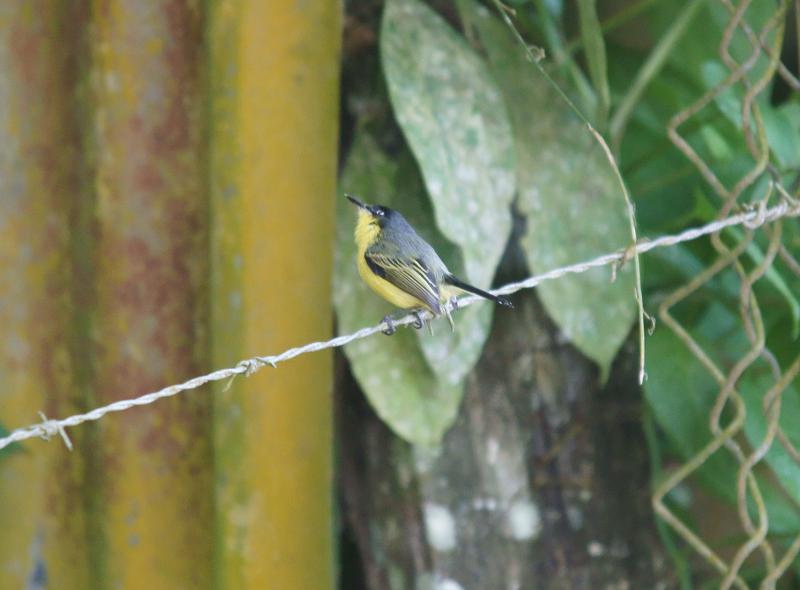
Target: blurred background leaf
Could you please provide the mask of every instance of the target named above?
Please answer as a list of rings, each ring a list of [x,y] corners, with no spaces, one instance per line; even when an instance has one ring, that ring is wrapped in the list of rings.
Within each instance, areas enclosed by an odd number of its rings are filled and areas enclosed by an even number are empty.
[[[467,280],[483,288],[488,287],[507,242],[511,228],[510,206],[515,188],[512,138],[504,101],[485,64],[456,32],[420,0],[388,0],[385,5],[380,39],[382,61],[395,116],[421,169],[441,232],[462,250]]]
[[[494,311],[494,305],[482,303],[465,308],[454,315],[455,331],[443,320],[434,322],[431,326],[433,333],[428,329],[417,331],[419,345],[429,365],[438,378],[451,385],[459,384],[472,369],[480,356],[487,338]],[[461,278],[466,275],[460,248],[443,236],[441,231],[436,228],[434,214],[419,169],[413,156],[407,148],[401,150],[395,157],[398,167],[394,192],[400,210],[423,238],[431,244],[451,271]]]
[[[626,246],[630,240],[623,196],[600,146],[544,78],[536,73],[504,25],[482,8],[476,8],[478,15],[473,21],[488,55],[492,71],[504,93],[512,121],[519,195],[518,208],[528,224],[521,241],[531,272],[535,274],[592,258],[599,252],[609,252]],[[629,332],[635,315],[633,278],[629,268],[624,268],[613,283],[607,269],[603,268],[545,283],[536,288],[547,311],[572,343],[600,366],[602,380],[606,378],[611,363]]]
[[[463,390],[461,383],[450,384],[438,378],[422,354],[416,336],[409,329],[401,328],[393,335],[355,341],[344,348],[353,373],[376,412],[397,434],[410,442],[425,446],[435,445],[455,418]],[[350,202],[342,197],[337,200],[334,288],[334,301],[340,333],[348,333],[375,322],[394,309],[369,289],[358,277],[355,262],[356,251],[353,236],[356,212]],[[420,201],[422,194],[400,190],[397,164],[384,153],[363,127],[353,142],[340,182],[340,193],[346,192],[361,196],[365,201],[379,200],[381,204],[402,210]]]
[[[393,0],[385,6],[381,34],[382,62],[395,115],[417,162],[403,148],[394,155],[399,167],[393,189],[385,194],[365,194],[362,198],[397,208],[437,251],[453,273],[479,286],[489,288],[511,229],[510,203],[514,192],[513,157],[509,127],[502,99],[481,60],[449,26],[427,6],[415,0]],[[488,334],[494,307],[487,305],[475,305],[458,313],[455,333],[437,321],[433,336],[426,332],[419,333],[420,348],[430,368],[440,380],[452,386],[459,385],[478,359]]]
[[[595,116],[595,126],[602,131],[605,127],[610,105],[610,92],[607,74],[607,65],[605,44],[596,8],[596,0],[578,0],[577,4],[579,17],[580,29],[583,41],[584,52],[593,86],[598,98]]]

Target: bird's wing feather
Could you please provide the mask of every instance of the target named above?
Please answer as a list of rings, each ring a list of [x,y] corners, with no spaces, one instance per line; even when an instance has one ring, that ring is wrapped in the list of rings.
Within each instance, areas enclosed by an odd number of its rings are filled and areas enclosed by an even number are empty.
[[[371,270],[397,287],[422,301],[436,314],[440,314],[439,291],[434,275],[421,260],[414,258],[410,259],[366,249],[365,256],[367,263]]]

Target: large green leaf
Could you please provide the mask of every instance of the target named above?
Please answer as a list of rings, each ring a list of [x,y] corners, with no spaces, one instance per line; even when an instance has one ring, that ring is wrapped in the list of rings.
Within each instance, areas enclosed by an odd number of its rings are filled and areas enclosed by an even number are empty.
[[[800,131],[800,105],[796,102],[788,102],[776,107],[771,104],[768,95],[761,94],[756,97],[755,103],[762,119],[768,144],[773,154],[783,169],[794,168],[800,164],[800,141],[797,136]],[[736,130],[738,141],[743,141],[738,137],[742,123],[741,111],[745,90],[740,84],[723,89],[713,99],[720,111]],[[720,85],[731,72],[717,61],[707,61],[702,64],[701,70],[704,82],[710,87]],[[750,124],[754,127],[751,119]]]
[[[424,4],[415,0],[389,0],[385,9],[381,39],[382,59],[395,114],[419,166],[406,165],[400,172],[399,190],[403,195],[402,205],[397,207],[437,250],[453,272],[481,287],[488,287],[506,243],[511,227],[509,206],[514,192],[513,159],[510,131],[502,98],[483,62],[447,24]],[[427,333],[419,333],[420,346],[429,364],[440,378],[451,384],[459,383],[476,363],[486,339],[491,321],[492,307],[477,305],[457,313],[455,333],[446,328],[438,328],[433,336]],[[434,231],[424,233],[433,215],[423,190],[418,190],[419,169],[433,204],[435,219],[446,241]]]
[[[681,41],[670,51],[669,58],[670,68],[680,73],[684,78],[688,75],[697,86],[698,92],[694,99],[698,99],[707,88],[702,83],[701,65],[711,57],[718,56],[726,27],[730,26],[732,14],[723,2],[705,2],[700,8],[697,18],[693,19]],[[686,6],[687,0],[679,2],[654,2],[648,12],[649,28],[653,37],[657,38],[674,23],[676,12],[682,9],[675,4]],[[757,2],[749,2],[743,20],[752,30],[758,32],[775,13],[778,2]],[[754,48],[740,27],[729,37],[730,42],[728,50],[733,60],[741,64],[751,60]],[[763,73],[768,61],[766,52],[760,51],[755,63],[750,63],[745,74],[751,83],[758,79]],[[771,43],[771,35],[766,38],[767,44]]]
[[[474,21],[494,72],[504,94],[512,120],[520,211],[526,216],[527,228],[522,243],[531,271],[539,273],[594,257],[627,246],[631,240],[623,196],[601,148],[543,77],[537,74],[505,27],[479,6]],[[538,287],[538,293],[549,314],[576,347],[599,364],[604,377],[635,317],[634,280],[629,268],[625,268],[612,284],[608,268],[602,268],[544,283]]]
[[[423,329],[417,333],[420,347],[429,365],[439,378],[452,385],[460,383],[477,362],[489,333],[493,304],[480,303],[454,313],[456,328],[453,332],[445,320],[432,323],[433,333]],[[460,249],[444,237],[434,226],[433,213],[419,170],[413,156],[405,150],[394,158],[398,165],[394,193],[385,200],[395,208],[399,209],[420,235],[432,245],[451,271],[458,275],[464,276],[464,266]]]
[[[645,396],[659,425],[666,433],[673,447],[682,459],[687,459],[702,449],[712,439],[708,424],[708,417],[714,401],[717,389],[714,379],[691,354],[684,344],[664,325],[648,339],[649,362],[648,367],[648,379],[644,385]],[[709,458],[698,471],[698,475],[704,484],[731,502],[735,500],[735,485],[736,463],[726,450],[719,450]]]
[[[767,427],[762,402],[767,391],[774,385],[775,381],[767,371],[749,371],[741,386],[747,410],[747,418],[745,426],[745,432],[752,447],[756,448],[764,438]],[[766,462],[776,474],[784,489],[791,497],[800,507],[800,468],[775,437],[765,458]],[[779,422],[785,435],[795,448],[800,448],[800,433],[797,429],[800,419],[800,395],[796,389],[790,385],[782,392]]]
[[[649,358],[648,379],[645,383],[645,396],[659,425],[666,433],[675,451],[684,460],[695,454],[712,440],[708,418],[720,388],[711,375],[691,353],[687,347],[666,327],[660,327],[648,341]],[[784,488],[793,498],[790,502],[769,477],[762,477],[755,471],[769,516],[770,525],[772,532],[796,532],[800,527],[800,516],[796,504],[800,491],[797,467],[776,441],[767,456],[766,461],[777,475]],[[695,474],[704,485],[731,503],[736,501],[736,483],[738,464],[727,449],[720,448],[698,470]],[[738,319],[721,305],[713,303],[696,327],[701,347],[714,352],[730,365],[732,359],[741,356],[740,343],[731,343],[719,338],[708,340],[709,331],[726,334],[726,325]],[[755,383],[748,378],[740,381],[739,386],[747,411],[744,432],[752,444],[756,444],[763,436],[766,426],[759,406],[761,397],[768,386],[764,383]],[[800,415],[796,391],[788,389],[784,394],[781,420],[784,430],[796,446],[800,441],[791,428]],[[727,340],[738,339],[730,336]]]
[[[503,99],[485,64],[443,20],[419,0],[387,0],[384,12],[381,35],[382,62],[395,115],[419,164],[434,207],[437,224],[445,236],[461,247],[467,278],[482,288],[489,285],[506,244],[511,228],[510,204],[514,194],[513,149],[509,123]]]
[[[428,446],[436,444],[455,418],[463,391],[461,384],[447,384],[432,371],[420,351],[416,337],[409,329],[401,328],[391,337],[378,336],[354,342],[344,348],[354,374],[376,412],[397,434],[412,443]],[[337,225],[334,284],[334,304],[337,312],[339,332],[346,333],[376,322],[394,310],[366,287],[357,275],[353,237],[355,211],[346,199],[339,197],[337,203]],[[358,132],[341,180],[342,190],[356,194],[367,200],[384,204],[403,210],[403,199],[396,197],[398,166],[386,157],[367,132]]]

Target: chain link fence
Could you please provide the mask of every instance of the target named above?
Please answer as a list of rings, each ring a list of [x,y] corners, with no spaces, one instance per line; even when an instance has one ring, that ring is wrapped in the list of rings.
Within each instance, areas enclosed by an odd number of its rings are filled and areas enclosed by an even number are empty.
[[[722,576],[719,588],[748,588],[757,577],[760,589],[772,588],[792,568],[800,551],[800,535],[787,534],[777,519],[771,518],[765,500],[770,475],[763,468],[768,453],[778,444],[792,460],[795,477],[800,479],[800,454],[792,439],[788,417],[782,421],[782,398],[800,370],[800,349],[794,340],[794,357],[779,359],[768,344],[769,329],[763,311],[775,302],[757,292],[757,287],[776,269],[800,278],[800,264],[791,252],[795,219],[778,218],[757,228],[744,227],[740,232],[719,231],[712,235],[713,261],[691,280],[665,297],[657,308],[662,330],[666,326],[714,381],[716,394],[707,417],[712,438],[705,446],[672,471],[657,486],[653,495],[654,510],[696,553]],[[670,120],[667,131],[672,144],[688,158],[717,198],[719,220],[738,210],[752,206],[763,211],[771,204],[783,201],[795,207],[800,170],[782,169],[765,122],[764,105],[771,103],[770,90],[777,84],[795,94],[800,88],[800,81],[780,60],[788,21],[796,17],[800,2],[779,1],[767,21],[756,28],[748,19],[748,8],[757,3],[746,0],[735,4],[728,0],[718,0],[730,14],[719,47],[719,61],[725,66],[724,78]],[[697,479],[699,470],[720,453],[736,461],[735,500],[740,535],[723,547],[703,533],[668,497]],[[738,324],[735,329],[748,345],[734,362],[697,335],[696,331],[675,310],[705,296],[720,280],[735,281],[738,300]],[[732,183],[721,178],[718,163],[702,157],[689,138],[692,126],[717,105],[737,126],[753,164]],[[756,366],[765,367],[769,378],[759,380],[757,390],[742,391],[741,377]],[[766,426],[756,440],[744,435],[749,412],[762,411]],[[736,36],[746,40],[749,56],[736,58],[730,48]],[[747,570],[760,572],[754,576],[745,576]],[[772,328],[788,330],[786,324]],[[756,394],[757,403],[747,397]]]

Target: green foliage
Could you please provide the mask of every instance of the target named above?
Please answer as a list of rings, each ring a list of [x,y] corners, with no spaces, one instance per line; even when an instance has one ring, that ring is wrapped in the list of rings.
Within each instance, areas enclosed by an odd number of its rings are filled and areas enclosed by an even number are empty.
[[[489,287],[511,233],[511,202],[516,196],[527,227],[520,243],[532,272],[542,272],[624,246],[629,241],[622,198],[605,158],[589,134],[554,92],[536,77],[504,25],[468,1],[459,3],[463,14],[477,18],[483,55],[420,0],[388,0],[384,8],[380,42],[381,60],[394,116],[408,144],[389,157],[378,145],[373,125],[361,124],[342,177],[341,189],[399,210],[438,251],[453,272],[480,286]],[[404,330],[389,339],[352,344],[346,351],[355,375],[375,409],[399,435],[416,444],[435,444],[454,418],[466,376],[477,361],[490,329],[493,306],[477,305],[458,312],[455,333],[438,321],[434,336],[423,331],[415,335]],[[632,324],[635,306],[631,274],[626,268],[613,284],[606,269],[542,285],[540,292],[545,307],[570,340],[601,367],[603,377]],[[341,332],[374,323],[391,309],[359,282],[353,261],[352,229],[355,215],[344,200],[339,200],[335,302]],[[594,45],[599,31],[592,28]]]
[[[714,220],[722,203],[693,165],[664,138],[664,129],[675,114],[715,88],[722,88],[705,107],[680,126],[679,133],[726,187],[732,187],[754,168],[755,161],[745,141],[742,124],[743,84],[721,87],[732,73],[719,58],[719,46],[731,16],[721,3],[704,3],[686,35],[672,49],[665,70],[653,81],[636,106],[622,146],[622,167],[637,199],[640,225],[648,235],[672,231]],[[708,416],[721,388],[686,345],[668,327],[661,325],[648,341],[648,376],[644,395],[666,440],[668,455],[683,463],[713,440]],[[798,355],[800,279],[780,262],[774,262],[753,289],[766,330],[766,348],[778,363],[773,368],[760,358],[734,384],[744,404],[745,422],[736,440],[747,457],[762,442],[767,430],[763,398],[775,381],[775,368],[785,371]],[[725,270],[672,310],[678,322],[724,374],[728,372],[750,347],[741,320],[739,278],[733,270]],[[800,531],[800,468],[776,438],[767,454],[753,471],[768,514],[772,546],[785,548],[780,535],[796,536]],[[750,121],[761,117],[773,172],[786,188],[793,184],[800,164],[800,102],[796,94],[778,105],[770,99],[774,78],[753,102],[759,114],[749,113]],[[665,294],[693,279],[717,257],[706,239],[651,254],[646,259],[645,301],[655,305]],[[724,447],[709,458],[691,478],[734,507],[740,465]],[[797,388],[789,385],[781,395],[779,425],[795,448],[800,445],[796,425],[800,419],[800,398]],[[759,231],[738,260],[747,273],[764,260],[768,245],[765,235]],[[667,2],[657,2],[648,17],[655,39],[670,27],[676,10]],[[774,15],[778,2],[750,3],[743,19],[756,32]],[[640,62],[621,63],[612,49],[612,94],[634,76]],[[730,54],[738,63],[750,58],[753,48],[740,28],[731,36]],[[757,202],[768,194],[769,175],[765,173],[744,191],[738,202]],[[766,72],[767,60],[763,51],[746,72],[747,85],[752,88]],[[796,221],[783,220],[782,244],[797,257]],[[746,228],[731,228],[721,234],[729,248],[748,238]],[[701,514],[692,513],[690,502],[683,518],[694,529],[710,527]],[[729,401],[721,418],[723,428],[733,419],[735,404]],[[746,503],[754,520],[757,514],[751,493]],[[769,205],[777,204],[779,197],[773,190]],[[678,507],[675,496],[670,506]]]
[[[623,198],[603,153],[577,117],[534,66],[498,15],[479,2],[457,1],[464,35],[420,0],[386,0],[381,30],[380,55],[393,115],[406,143],[384,141],[393,131],[363,117],[342,178],[342,189],[401,210],[455,271],[481,286],[489,286],[510,236],[512,205],[524,228],[514,239],[532,273],[540,273],[626,246],[630,240]],[[509,3],[527,41],[546,44],[546,71],[594,123],[617,122],[614,147],[626,183],[635,199],[640,233],[652,237],[711,221],[718,215],[720,203],[694,165],[672,143],[665,132],[672,118],[730,75],[717,50],[731,16],[721,4],[686,0],[677,26],[675,3],[653,0],[643,14],[649,28],[648,51],[617,46],[605,32],[592,0],[570,3],[522,0]],[[402,330],[392,338],[364,340],[345,349],[355,375],[378,414],[403,438],[419,445],[435,445],[456,416],[465,378],[477,360],[488,334],[494,307],[481,305],[457,312],[455,334],[439,321],[434,336]],[[661,324],[648,340],[646,399],[657,427],[651,436],[670,458],[685,462],[713,440],[708,417],[721,387],[676,334]],[[632,272],[624,267],[612,284],[606,269],[543,283],[536,290],[547,312],[572,343],[607,373],[636,316]],[[676,319],[725,372],[749,349],[740,319],[740,280],[730,269],[715,276],[673,310]],[[741,130],[743,91],[740,86],[716,93],[710,103],[680,126],[679,132],[726,186],[732,186],[755,165]],[[783,371],[797,356],[800,327],[800,279],[781,263],[773,264],[753,289],[766,326],[767,346]],[[352,232],[354,214],[341,198],[337,218],[336,308],[343,333],[373,323],[390,310],[356,278]],[[754,472],[769,515],[771,535],[800,533],[800,468],[777,440]],[[664,295],[693,279],[718,257],[706,239],[652,252],[643,259],[645,303],[652,314]],[[769,164],[784,186],[791,186],[800,167],[800,100],[796,94],[780,104],[772,104],[769,88],[755,99],[770,151]],[[760,359],[735,383],[747,415],[737,439],[746,454],[762,441],[768,427],[761,401],[775,379],[771,369]],[[735,503],[739,464],[725,448],[713,454],[691,477],[724,501]],[[780,425],[794,446],[799,448],[800,392],[789,386],[781,396]],[[740,261],[747,272],[763,260],[769,247],[763,233],[746,246]],[[751,3],[744,17],[755,31],[774,15],[774,2]],[[786,220],[781,243],[796,257],[800,255],[800,227]],[[740,28],[731,36],[730,55],[741,63],[753,50]],[[688,522],[693,518],[691,495],[683,487],[667,496]],[[764,174],[739,200],[754,202],[768,194],[768,177]],[[581,53],[573,54],[563,26],[571,17],[579,28]],[[769,64],[761,54],[746,73],[747,84],[756,85]],[[746,228],[732,228],[721,235],[729,247],[746,238]],[[730,402],[720,416],[722,427],[730,423],[736,407]]]
[[[648,341],[651,361],[648,366],[649,376],[645,395],[657,421],[668,436],[671,450],[683,460],[687,460],[712,441],[709,417],[720,386],[673,332],[660,328]],[[762,490],[773,534],[797,534],[800,530],[800,513],[792,506],[800,502],[800,480],[796,464],[776,441],[764,459],[778,477],[780,487],[775,486],[768,478],[760,478],[759,485]],[[750,444],[754,446],[761,441],[766,430],[766,422],[760,404],[764,394],[775,381],[764,373],[765,367],[757,365],[743,376],[737,389],[743,399],[746,412],[744,432]],[[725,357],[734,360],[741,355],[746,343],[736,340],[737,318],[719,304],[713,306],[697,321],[700,343],[705,349],[722,338],[726,343]],[[700,482],[720,497],[731,503],[735,501],[738,464],[727,452],[716,452],[696,472]],[[789,387],[783,393],[780,423],[794,445],[800,445],[800,437],[793,426],[800,420],[800,398],[796,389]],[[734,416],[727,411],[721,421],[723,429]]]

